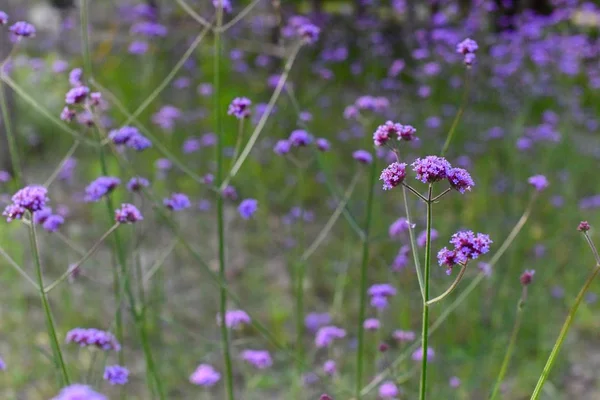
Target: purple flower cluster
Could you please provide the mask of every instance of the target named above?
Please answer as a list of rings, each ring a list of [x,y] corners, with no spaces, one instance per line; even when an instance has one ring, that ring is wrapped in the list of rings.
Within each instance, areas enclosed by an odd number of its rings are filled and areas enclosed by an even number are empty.
[[[256,350],[249,349],[242,351],[241,356],[243,360],[244,360],[258,369],[265,369],[271,367],[273,363],[271,356],[269,352],[265,350]]]
[[[153,147],[151,141],[141,134],[137,128],[130,126],[125,126],[121,128],[113,130],[109,133],[109,139],[116,145],[124,145],[128,147],[137,151],[142,151],[148,148]]]
[[[128,369],[122,366],[118,365],[113,365],[111,366],[106,366],[104,372],[103,379],[107,381],[112,385],[124,385],[128,382],[129,374],[130,373]]]
[[[222,8],[225,13],[231,13],[232,11],[232,6],[230,0],[212,0],[212,2],[213,6],[217,9]]]
[[[388,109],[390,105],[389,101],[386,97],[365,95],[360,97],[352,104],[346,107],[344,111],[344,118],[348,119],[352,119],[357,118],[361,111],[369,111],[377,113],[382,113]]]
[[[23,21],[19,21],[12,25],[9,29],[12,35],[13,39],[28,38],[35,37],[36,33],[35,27],[31,24]]]
[[[88,202],[97,202],[101,200],[105,196],[111,193],[121,182],[119,178],[107,176],[101,176],[92,182],[86,187],[85,191],[85,195],[84,199]]]
[[[384,124],[379,126],[376,130],[373,135],[374,144],[379,147],[384,145],[391,139],[395,139],[398,141],[402,140],[407,141],[411,141],[415,138],[416,130],[415,128],[409,125],[403,125],[399,123],[395,123],[391,121],[388,121]]]
[[[318,329],[315,338],[315,345],[319,348],[329,347],[335,339],[341,339],[346,336],[346,332],[344,329],[333,326],[325,326]]]
[[[241,310],[228,310],[225,314],[225,324],[228,328],[233,329],[239,328],[243,325],[251,324],[251,319],[249,315],[245,311]],[[217,321],[220,326],[222,320],[220,314],[217,314]]]
[[[163,200],[163,204],[171,211],[181,211],[186,209],[190,207],[191,203],[187,195],[180,193],[173,193],[170,197]]]
[[[189,379],[191,383],[200,386],[209,387],[213,386],[218,383],[222,375],[217,371],[209,364],[200,364],[196,369],[191,375]]]
[[[365,150],[355,150],[352,155],[354,159],[360,163],[365,164],[371,164],[373,160],[373,157],[371,153]]]
[[[58,395],[50,400],[107,400],[109,398],[95,391],[90,387],[86,385],[78,384],[73,384],[66,387],[61,390]]]
[[[44,208],[34,213],[33,218],[34,223],[42,226],[46,231],[51,232],[55,232],[64,224],[64,220],[63,216],[57,214],[53,214],[51,207],[44,207]]]
[[[308,330],[312,332],[316,332],[320,327],[325,326],[331,323],[331,316],[327,313],[321,313],[311,312],[306,315],[304,322]]]
[[[404,180],[406,176],[406,164],[402,163],[394,162],[384,169],[381,174],[379,179],[383,181],[383,190],[389,190],[401,184]]]
[[[142,188],[150,186],[149,185],[149,181],[146,179],[142,177],[134,177],[130,179],[130,180],[127,184],[127,189],[131,192],[137,192],[142,190]]]
[[[451,273],[453,266],[458,264],[465,265],[470,260],[477,259],[479,256],[488,252],[492,241],[489,237],[489,235],[480,233],[475,234],[471,231],[459,231],[452,236],[450,242],[455,248],[451,250],[445,247],[438,252],[438,261],[440,266],[445,266],[447,269],[447,275]]]
[[[407,231],[410,227],[415,228],[415,223],[411,226],[409,222],[406,218],[402,217],[395,221],[389,226],[388,233],[391,239],[400,236],[401,233]]]
[[[93,346],[106,351],[111,350],[120,351],[121,347],[114,335],[109,332],[91,328],[75,328],[67,333],[66,338],[66,343],[77,343],[82,347]]]
[[[289,136],[288,140],[292,146],[297,147],[304,147],[312,143],[314,137],[304,130],[294,130]]]
[[[413,170],[416,174],[417,179],[424,183],[433,183],[447,178],[447,174],[451,167],[450,163],[445,158],[436,156],[428,156],[424,158],[419,158],[412,164]]]
[[[47,189],[42,186],[35,185],[31,186],[28,186],[16,192],[12,197],[12,203],[5,208],[2,215],[6,217],[8,222],[17,219],[21,219],[26,211],[33,213],[43,210],[46,206],[46,204],[49,200],[47,196]]]
[[[547,179],[544,175],[533,175],[535,176],[532,176],[528,179],[528,183],[532,185],[535,189],[536,191],[540,192],[542,191],[549,186],[549,183]]]
[[[134,223],[143,220],[143,217],[141,213],[135,206],[131,204],[125,203],[119,209],[115,210],[115,222],[123,224]]]
[[[378,390],[379,397],[382,399],[386,399],[389,400],[397,398],[397,397],[400,393],[399,389],[393,381],[387,381],[383,383],[382,383]]]
[[[474,63],[476,58],[475,54],[478,49],[478,44],[473,39],[467,38],[457,44],[456,49],[457,53],[464,55],[464,61],[465,65],[470,66]]]
[[[9,16],[3,11],[0,10],[0,25],[5,25],[7,24],[9,20]]]
[[[238,207],[238,211],[242,218],[247,220],[251,218],[257,210],[258,208],[258,201],[255,199],[246,199],[242,201]]]
[[[169,105],[165,105],[156,113],[152,117],[152,122],[166,131],[171,132],[174,128],[177,120],[182,117],[182,112],[177,108],[173,106]]]
[[[375,284],[370,287],[367,294],[371,297],[370,304],[374,307],[378,309],[383,309],[387,307],[388,303],[388,298],[395,296],[397,292],[395,288],[389,284],[386,283],[382,284]]]
[[[244,97],[238,97],[233,100],[229,106],[228,111],[228,115],[234,116],[238,119],[244,119],[250,117],[251,113],[251,108],[252,102],[248,98]]]

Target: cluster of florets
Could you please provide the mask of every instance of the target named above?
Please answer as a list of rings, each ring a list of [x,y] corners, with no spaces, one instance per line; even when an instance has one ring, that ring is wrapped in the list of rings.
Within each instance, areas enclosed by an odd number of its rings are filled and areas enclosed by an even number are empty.
[[[406,164],[402,163],[394,162],[387,167],[383,170],[380,176],[380,180],[384,181],[383,188],[385,190],[389,190],[397,186],[403,182],[406,176]]]
[[[90,126],[94,125],[94,116],[89,114],[92,107],[106,106],[102,99],[101,93],[97,92],[91,92],[90,88],[84,85],[83,80],[83,72],[81,68],[74,68],[69,74],[69,81],[71,88],[65,95],[65,106],[62,111],[60,116],[62,120],[69,122],[73,121],[78,116],[78,121],[82,124]]]
[[[256,350],[249,349],[242,351],[241,356],[244,360],[258,369],[265,369],[272,366],[273,362],[271,356],[269,352],[265,350]]]
[[[438,252],[438,261],[440,266],[445,266],[447,269],[447,275],[451,273],[453,266],[458,264],[465,265],[471,260],[477,259],[480,255],[485,254],[489,251],[492,241],[489,236],[490,235],[479,233],[475,234],[471,231],[459,231],[452,236],[450,243],[455,247],[451,250],[445,247]]]
[[[246,325],[251,323],[251,319],[249,315],[245,311],[241,310],[228,310],[225,314],[225,324],[227,328],[234,329],[240,328],[241,326]],[[220,326],[222,319],[220,313],[217,316],[217,322]]]
[[[366,111],[378,113],[382,113],[389,108],[390,104],[389,100],[385,97],[381,96],[376,96],[364,95],[357,98],[355,102],[345,108],[344,113],[344,118],[349,119],[354,119],[358,117],[361,113]]]
[[[173,193],[170,197],[163,200],[163,204],[171,211],[181,211],[191,207],[191,203],[187,195],[180,193]]]
[[[109,398],[95,391],[89,386],[81,384],[72,384],[72,385],[65,387],[60,391],[58,395],[52,398],[51,400],[78,400],[82,399],[89,400],[107,400]]]
[[[388,121],[384,124],[379,126],[376,130],[373,135],[374,144],[379,147],[385,145],[390,140],[396,139],[398,141],[402,140],[407,141],[411,141],[415,139],[416,129],[409,125],[403,125],[399,123],[395,123],[391,121]]]
[[[315,43],[319,38],[320,32],[320,28],[315,25],[307,18],[303,16],[292,16],[288,21],[287,25],[283,28],[282,32],[285,37],[289,38],[296,37],[301,39],[304,43],[311,44]]]
[[[128,382],[129,374],[129,370],[123,366],[117,365],[106,366],[104,373],[103,378],[107,381],[112,385],[123,385]]]
[[[334,326],[326,326],[319,328],[316,334],[315,341],[315,345],[319,348],[327,347],[336,339],[341,339],[346,336],[346,332],[344,329]]]
[[[315,143],[317,149],[324,152],[330,150],[330,145],[329,141],[323,138],[314,139],[313,135],[306,131],[301,129],[293,130],[288,138],[277,141],[273,149],[274,152],[279,155],[285,155],[289,153],[293,147],[306,147],[314,143]]]
[[[56,232],[64,223],[64,217],[60,215],[53,213],[51,207],[45,207],[38,211],[33,214],[33,222],[38,225],[41,225],[46,231],[51,232]]]
[[[121,182],[119,178],[108,176],[101,176],[92,182],[86,187],[84,200],[88,202],[97,202],[101,200],[105,196],[111,193]]]
[[[109,134],[109,139],[116,145],[123,145],[128,147],[137,151],[142,151],[152,146],[152,142],[139,132],[139,131],[136,127],[128,126],[121,127],[123,128],[112,130]]]
[[[34,185],[32,186],[28,186],[16,192],[11,198],[12,202],[4,210],[2,215],[6,217],[8,222],[17,219],[21,219],[27,210],[28,211],[33,214],[42,210],[46,207],[46,204],[49,200],[47,194],[47,189],[42,186]]]
[[[375,284],[370,287],[367,294],[371,297],[370,304],[374,307],[378,309],[383,309],[387,307],[388,303],[388,298],[395,296],[397,292],[395,288],[389,284]]]
[[[212,0],[212,3],[216,10],[220,8],[224,11],[222,12],[231,13],[232,11],[232,6],[230,0]]]
[[[233,100],[229,106],[228,111],[228,115],[234,116],[238,119],[244,119],[250,117],[251,113],[251,109],[252,101],[245,97],[238,97]]]
[[[91,328],[75,328],[67,333],[66,338],[66,343],[77,343],[82,347],[93,346],[106,351],[109,350],[120,351],[121,347],[114,335],[109,332]]]
[[[200,364],[196,369],[191,375],[189,379],[191,383],[197,385],[201,386],[208,387],[212,386],[219,382],[221,374],[217,371],[209,364]]]
[[[475,53],[478,51],[478,46],[477,42],[469,38],[467,38],[457,44],[456,49],[457,53],[464,55],[464,61],[465,65],[470,66],[475,62],[476,57]]]
[[[131,204],[125,203],[119,209],[115,210],[115,222],[123,224],[134,223],[143,220],[143,217],[141,213],[135,206]]]

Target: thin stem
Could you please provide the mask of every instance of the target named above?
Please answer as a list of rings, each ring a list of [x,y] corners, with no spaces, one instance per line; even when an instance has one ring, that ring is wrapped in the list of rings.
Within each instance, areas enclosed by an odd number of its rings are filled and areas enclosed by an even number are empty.
[[[70,267],[70,268],[51,284],[44,288],[44,293],[49,293],[62,282],[67,279],[70,275],[86,261],[97,251],[99,247],[106,239],[109,236],[119,227],[119,224],[114,224],[108,231],[103,234],[100,238],[82,257],[78,262]]]
[[[402,183],[402,186],[410,191],[423,201],[426,202],[429,200],[426,198],[413,188],[411,186],[404,183]]]
[[[465,68],[465,84],[460,108],[459,109],[448,133],[446,141],[441,152],[441,156],[444,156],[448,149],[452,140],[455,131],[457,127],[463,113],[466,107],[470,90],[470,79],[468,79],[469,68]]]
[[[584,236],[584,237],[590,248],[594,256],[595,260],[597,264],[600,264],[600,256],[597,249],[595,245],[589,236],[587,232],[583,232]]]
[[[210,22],[209,22],[194,11],[185,1],[181,0],[176,0],[179,5],[195,20],[200,24],[205,27],[210,28],[211,26]]]
[[[364,322],[366,311],[367,289],[367,275],[369,256],[369,238],[373,207],[374,190],[377,179],[377,164],[374,159],[371,166],[366,207],[366,218],[363,231],[364,235],[362,246],[362,257],[360,275],[360,292],[358,326],[357,364],[356,369],[355,396],[357,400],[360,400],[363,376],[364,350]]]
[[[296,272],[295,276],[296,282],[296,337],[295,349],[296,353],[296,370],[298,377],[295,382],[295,387],[298,388],[303,368],[304,360],[304,347],[303,343],[304,331],[304,286],[306,267],[306,263],[300,257],[296,263]],[[304,241],[304,211],[303,207],[304,187],[304,177],[303,175],[304,169],[301,165],[297,165],[297,196],[301,213],[298,226],[298,247],[302,249]]]
[[[420,383],[419,400],[426,400],[427,369],[428,363],[427,351],[428,347],[429,311],[429,304],[428,306],[430,283],[430,273],[431,241],[432,219],[432,184],[429,185],[427,200],[427,219],[426,230],[427,234],[426,238],[424,276],[424,300],[422,318],[422,333],[421,337],[422,359],[422,366]]]
[[[574,303],[569,312],[549,357],[545,365],[541,375],[533,392],[530,400],[537,400],[540,396],[544,385],[555,362],[558,354],[561,348],[574,319],[576,313],[582,300],[597,274],[600,272],[600,264],[596,264],[596,265],[584,284],[577,296]]]
[[[76,140],[62,159],[58,166],[55,169],[49,177],[44,183],[44,187],[48,188],[54,181],[63,168],[65,164],[75,152],[79,146],[80,142]]]
[[[38,284],[39,292],[45,315],[49,337],[54,357],[54,361],[60,370],[63,385],[70,385],[70,380],[61,350],[57,335],[54,321],[47,295],[43,289],[44,286],[42,270],[36,233],[35,224],[31,223],[29,226],[29,233],[31,249],[33,254]],[[29,216],[33,217],[32,212]]]
[[[0,106],[2,114],[2,120],[8,143],[10,159],[16,182],[20,188],[23,184],[23,176],[19,154],[17,149],[16,138],[13,131],[8,108],[4,87],[4,86],[0,81]]]
[[[222,25],[223,13],[223,7],[218,6],[216,16],[216,29],[214,33],[214,67],[213,71],[214,79],[213,85],[214,89],[214,100],[215,132],[217,136],[216,157],[216,176],[217,184],[223,183],[223,157],[224,135],[222,124],[221,95],[220,85],[221,83],[221,33],[220,29]],[[232,400],[235,398],[234,391],[232,363],[230,349],[229,332],[226,324],[224,323],[227,310],[227,292],[226,287],[220,287],[220,314],[223,321],[221,324],[221,337],[225,367],[225,383],[227,399]],[[223,193],[217,194],[217,218],[218,240],[219,276],[222,282],[226,283],[225,234],[224,207]]]
[[[506,374],[515,346],[516,341],[522,320],[523,312],[526,300],[527,292],[527,287],[524,285],[521,297],[518,302],[515,321],[506,352],[495,384],[492,392],[490,396],[490,400],[495,400],[500,390],[500,388]]]
[[[454,281],[446,291],[437,297],[427,301],[427,305],[431,305],[442,300],[446,297],[451,293],[452,293],[462,279],[466,270],[467,264],[461,264],[461,267],[459,272],[455,280]]]
[[[422,274],[416,242],[413,225],[410,215],[407,192],[405,187],[403,185],[403,198],[409,234],[411,249],[413,256],[415,267],[416,272],[421,294],[424,302],[425,301],[424,290],[424,286]]]
[[[437,196],[432,199],[432,202],[436,202],[453,189],[450,188],[448,188],[445,190]]]
[[[81,38],[82,52],[85,71],[91,79],[93,75],[91,56],[89,41],[89,7],[88,0],[81,0],[79,6],[80,10],[81,32]]]
[[[243,139],[244,128],[244,124],[245,118],[243,118],[239,120],[238,130],[238,134],[232,158],[232,162],[235,162],[239,154],[239,153]]]
[[[36,281],[32,278],[8,255],[2,247],[0,247],[0,255],[2,255],[8,263],[10,265],[24,278],[30,283],[37,289],[39,290],[38,283],[37,285]]]
[[[223,33],[232,27],[240,21],[252,11],[252,9],[262,0],[254,0],[252,3],[247,6],[242,10],[230,21],[226,24],[225,24],[220,28],[216,28],[222,33]]]

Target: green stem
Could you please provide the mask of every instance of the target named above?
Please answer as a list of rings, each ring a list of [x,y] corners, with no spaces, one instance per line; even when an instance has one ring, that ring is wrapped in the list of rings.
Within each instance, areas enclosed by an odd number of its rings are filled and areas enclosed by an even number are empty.
[[[222,24],[223,16],[223,11],[222,7],[217,7],[216,20],[216,29],[214,32],[214,80],[213,84],[214,88],[214,99],[215,133],[217,134],[216,159],[217,163],[216,174],[217,185],[223,184],[223,156],[224,134],[222,127],[222,119],[220,81],[221,69],[221,35],[220,28]],[[230,351],[230,341],[228,328],[225,322],[225,317],[227,310],[227,290],[225,285],[220,290],[221,337],[225,367],[225,382],[227,399],[234,400],[234,389],[232,363]],[[226,282],[225,236],[224,215],[224,201],[222,193],[218,193],[217,198],[218,251],[219,257],[219,276],[222,282]]]
[[[19,187],[23,186],[23,176],[19,154],[17,148],[16,139],[13,131],[8,108],[4,87],[4,86],[0,81],[0,106],[2,114],[2,118],[4,129],[6,133],[9,150],[13,171],[18,188]]]
[[[358,337],[357,358],[355,390],[355,396],[357,400],[360,400],[363,376],[364,350],[364,322],[366,311],[367,289],[367,273],[369,257],[369,235],[372,215],[374,192],[375,185],[377,181],[377,163],[374,159],[371,166],[366,207],[367,214],[363,230],[364,234],[362,246],[362,258],[360,274],[360,292],[358,326]]]
[[[422,357],[422,365],[420,385],[420,391],[419,400],[426,400],[428,356],[427,358],[428,341],[429,319],[429,307],[428,303],[429,298],[430,280],[431,234],[432,226],[432,185],[430,184],[428,189],[427,206],[427,219],[426,230],[427,234],[426,239],[424,274],[424,298],[422,318],[422,333],[421,337]]]
[[[446,297],[451,293],[452,293],[462,279],[466,271],[466,264],[461,264],[461,267],[459,273],[452,284],[450,286],[446,291],[437,297],[427,301],[427,305],[431,305],[442,300]]]
[[[469,68],[465,68],[465,83],[461,105],[457,113],[449,131],[445,143],[441,152],[441,156],[444,156],[449,147],[456,129],[463,113],[466,107],[468,101],[468,97],[470,89],[470,79],[468,79]]]
[[[545,365],[541,375],[533,392],[530,400],[537,400],[540,396],[544,385],[555,362],[559,352],[570,328],[580,304],[596,276],[600,271],[600,264],[596,264],[596,265],[578,294],[573,305],[570,310],[560,332],[556,342],[548,359]]]
[[[517,306],[517,311],[513,328],[507,349],[495,384],[492,392],[490,396],[490,400],[495,400],[500,390],[500,388],[506,374],[515,346],[516,341],[522,320],[523,312],[527,294],[527,287],[524,285],[522,294]]]
[[[36,273],[38,282],[39,292],[45,315],[50,342],[53,351],[54,361],[60,370],[62,379],[62,385],[70,385],[70,380],[61,350],[56,331],[55,325],[47,295],[44,291],[44,284],[36,232],[35,225],[32,220],[34,213],[30,213],[32,223],[29,224],[29,234],[31,247],[34,258]]]
[[[244,127],[244,123],[245,119],[243,117],[239,122],[238,131],[238,135],[232,158],[232,162],[235,163],[240,151],[243,137]]]
[[[304,295],[305,263],[301,256],[296,263],[296,272],[295,276],[296,282],[296,347],[296,369],[298,376],[295,387],[298,387],[301,377],[304,361],[304,348],[303,344],[304,328]],[[303,248],[304,236],[304,212],[303,205],[304,185],[303,168],[299,164],[297,167],[297,185],[299,205],[301,212],[298,229],[298,248]]]
[[[90,78],[93,76],[91,56],[90,48],[89,43],[89,7],[88,0],[81,0],[79,8],[80,8],[81,32],[81,40],[83,60],[86,73],[87,73]]]
[[[408,198],[406,188],[405,186],[402,187],[403,193],[403,199],[408,227],[411,249],[413,256],[415,267],[416,272],[421,294],[424,302],[424,286],[423,279],[418,253],[412,220],[410,216],[410,211],[408,203]]]

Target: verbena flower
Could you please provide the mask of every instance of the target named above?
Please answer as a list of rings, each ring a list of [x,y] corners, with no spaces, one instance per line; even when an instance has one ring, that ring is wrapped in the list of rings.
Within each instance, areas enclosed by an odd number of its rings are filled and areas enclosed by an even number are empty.
[[[225,13],[231,13],[232,11],[232,6],[230,0],[213,0],[212,2],[214,7],[217,9],[221,7]]]
[[[452,188],[463,194],[467,191],[470,191],[475,184],[469,173],[465,170],[461,168],[452,168],[447,171],[447,178]]]
[[[112,385],[123,385],[127,383],[130,373],[128,369],[122,366],[118,365],[113,365],[109,366],[106,366],[104,372],[103,379],[107,381]]]
[[[3,11],[0,10],[0,25],[6,25],[8,23],[9,19],[8,14]]]
[[[128,191],[132,192],[136,192],[141,191],[142,188],[150,186],[149,185],[149,181],[146,179],[142,177],[132,177],[126,186]]]
[[[99,201],[102,197],[107,195],[113,191],[121,182],[119,178],[107,176],[101,176],[92,182],[86,187],[85,191],[85,195],[84,199],[88,202],[95,202]]]
[[[586,221],[581,221],[577,229],[582,232],[586,232],[590,230],[590,224]]]
[[[325,326],[318,329],[315,338],[315,345],[319,348],[327,347],[336,339],[340,339],[346,337],[346,332],[344,329],[333,326]]]
[[[75,328],[67,333],[66,338],[66,343],[74,343],[78,344],[82,347],[93,346],[106,351],[109,350],[120,351],[121,347],[114,335],[109,332],[91,328]]]
[[[402,217],[395,221],[389,226],[388,233],[391,238],[393,238],[397,237],[403,232],[408,231],[408,230],[411,226],[409,222],[406,218]],[[412,228],[416,227],[413,223]]]
[[[2,214],[6,218],[7,222],[12,222],[10,221],[21,219],[25,213],[26,209],[18,205],[14,204],[9,204],[4,210]]]
[[[66,106],[65,106],[62,111],[60,115],[60,119],[66,122],[72,122],[75,118],[77,115],[76,111],[73,110]]]
[[[142,151],[151,147],[152,147],[152,142],[147,138],[141,134],[139,134],[130,138],[126,145],[130,148],[137,151]]]
[[[171,211],[181,211],[190,207],[191,205],[190,201],[187,195],[180,193],[173,193],[170,197],[163,200],[163,204]]]
[[[228,115],[232,115],[239,119],[243,119],[248,118],[251,114],[251,106],[252,102],[248,98],[242,97],[238,97],[233,100],[229,106],[228,111]]]
[[[403,182],[406,176],[406,164],[402,163],[394,162],[384,169],[381,174],[379,179],[383,181],[383,190],[389,190],[397,186]]]
[[[420,347],[412,353],[412,357],[411,355],[412,360],[417,361],[421,361],[423,358],[423,349],[424,348]],[[433,349],[429,346],[427,349],[427,360],[430,361],[435,357],[435,353]]]
[[[12,199],[13,204],[23,208],[31,212],[35,212],[44,209],[49,199],[47,195],[47,190],[45,187],[38,185],[30,185],[32,186],[27,186],[21,189],[14,194],[11,199]]]
[[[299,36],[305,43],[310,44],[314,44],[318,40],[320,32],[320,28],[315,25],[311,23],[304,23],[298,27],[297,31]]]
[[[290,152],[291,148],[291,144],[289,140],[278,140],[273,149],[274,152],[279,155],[284,155]]]
[[[19,21],[12,25],[9,29],[13,36],[19,38],[23,37],[24,38],[35,37],[36,31],[35,27],[31,24],[23,21]]]
[[[385,283],[381,284],[373,284],[368,290],[368,295],[370,296],[374,296],[391,297],[397,295],[397,291],[392,285]]]
[[[528,181],[538,192],[540,192],[549,186],[549,183],[547,179],[544,175],[534,175],[529,178]]]
[[[337,370],[337,366],[335,361],[330,359],[324,362],[323,366],[323,370],[325,374],[331,376],[335,374]]]
[[[218,383],[222,375],[217,371],[209,364],[200,364],[196,369],[191,375],[189,379],[191,383],[201,386],[209,387],[213,386]]]
[[[477,259],[479,256],[488,252],[492,241],[489,237],[489,235],[480,233],[475,234],[471,231],[459,231],[452,236],[450,242],[454,247],[454,249],[443,248],[438,253],[438,261],[440,266],[445,266],[447,269],[447,274],[450,274],[454,265],[460,264],[464,265],[470,260]]]
[[[135,40],[130,43],[130,44],[128,48],[128,52],[133,55],[141,55],[147,53],[147,52],[149,48],[149,44],[147,41],[139,40]]]
[[[83,84],[83,70],[80,68],[76,68],[72,70],[71,70],[69,74],[69,82],[72,87],[76,87],[84,85]]]
[[[415,332],[411,331],[400,330],[396,330],[392,333],[392,337],[396,340],[402,342],[413,341],[417,338]]]
[[[325,152],[330,150],[330,144],[328,140],[324,138],[318,138],[316,141],[316,145],[318,150]]]
[[[124,145],[134,136],[140,134],[138,128],[131,126],[124,126],[119,129],[117,129],[110,131],[108,136],[111,141],[116,145]]]
[[[257,210],[258,208],[258,201],[255,199],[244,199],[240,204],[238,208],[238,211],[242,217],[242,218],[247,219],[246,220],[251,218]]]
[[[143,217],[141,213],[135,206],[131,204],[126,203],[121,205],[121,208],[115,210],[115,221],[122,224],[134,223],[143,220]]]
[[[378,390],[379,397],[382,399],[392,399],[396,398],[399,394],[399,390],[395,383],[391,381],[385,381],[387,382],[382,383]]]
[[[303,147],[308,145],[312,142],[313,138],[312,137],[309,133],[304,130],[294,130],[290,135],[288,140],[292,146],[297,147]]]
[[[378,330],[380,327],[380,322],[378,319],[374,318],[367,318],[363,323],[363,325],[364,329],[369,330]]]
[[[44,221],[42,225],[43,229],[47,231],[48,232],[56,232],[63,225],[65,221],[63,216],[54,214],[52,214]]]
[[[452,388],[457,388],[460,386],[461,382],[461,381],[458,377],[454,376],[452,376],[449,380],[449,386]]]
[[[424,183],[433,183],[447,178],[447,174],[451,167],[450,163],[445,158],[436,156],[428,156],[424,158],[418,158],[412,165],[413,169],[417,174],[416,178]]]
[[[526,286],[530,284],[533,280],[534,274],[535,274],[535,270],[525,270],[521,276],[520,277],[520,281],[523,286]]]
[[[371,164],[373,160],[373,158],[372,154],[365,150],[358,150],[354,152],[353,151],[352,157],[357,161],[364,164]]]
[[[90,92],[89,88],[85,86],[78,86],[72,88],[66,93],[65,98],[65,103],[69,105],[79,104],[83,103],[88,96]]]
[[[241,356],[243,360],[244,360],[258,369],[265,369],[272,366],[272,360],[271,356],[269,352],[265,350],[256,350],[249,349],[242,351]]]
[[[416,239],[417,245],[417,246],[421,247],[425,247],[427,239],[427,231],[423,229],[418,235]],[[439,232],[435,229],[431,229],[431,232],[430,237],[432,242],[438,238],[439,236]]]
[[[331,323],[331,316],[327,313],[321,313],[311,312],[306,315],[304,322],[307,329],[312,332],[316,332],[320,327],[327,325]]]
[[[237,198],[238,197],[236,189],[232,186],[230,185],[226,187],[225,187],[222,192],[223,197],[227,198],[227,199],[235,201]]]
[[[73,384],[62,389],[57,396],[50,400],[107,400],[109,398],[95,391],[89,386],[81,384]]]
[[[151,21],[142,21],[133,25],[130,29],[131,34],[136,34],[152,38],[153,37],[165,37],[167,34],[167,27],[159,23]]]
[[[241,327],[242,325],[246,325],[251,323],[251,319],[249,315],[245,311],[241,310],[228,310],[225,314],[225,325],[231,329],[235,329]],[[219,313],[217,316],[217,322],[220,326],[222,318]]]
[[[476,57],[475,53],[477,52],[478,48],[478,44],[473,40],[469,38],[464,39],[464,40],[457,44],[456,49],[457,53],[464,55],[464,62],[467,66],[471,66],[475,61]]]
[[[0,371],[5,371],[7,367],[5,362],[0,356]]]

